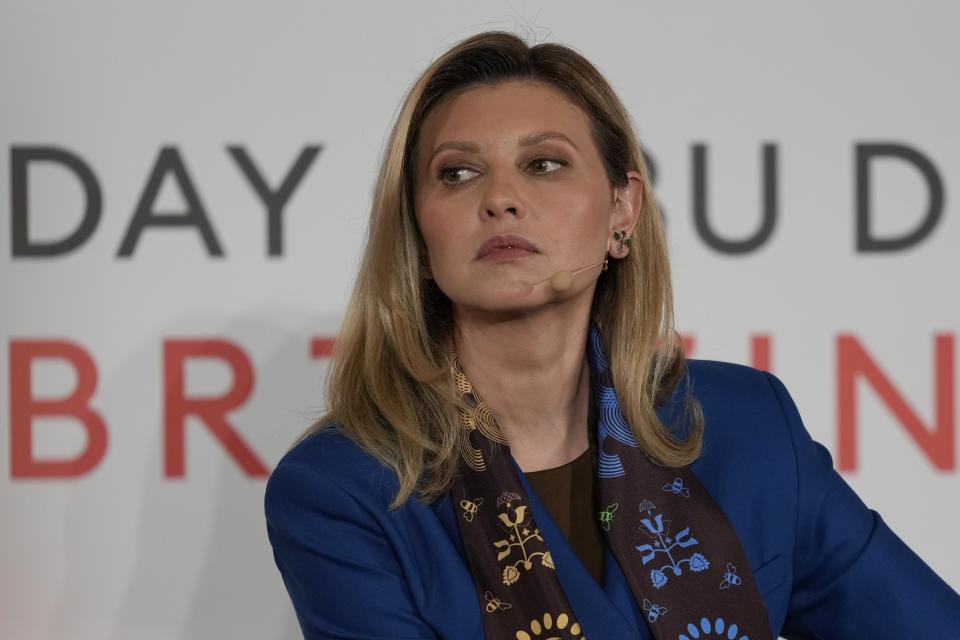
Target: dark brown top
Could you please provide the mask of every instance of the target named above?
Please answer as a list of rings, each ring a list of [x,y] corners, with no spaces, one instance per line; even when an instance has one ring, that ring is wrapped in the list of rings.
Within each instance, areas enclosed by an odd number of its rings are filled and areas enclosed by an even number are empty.
[[[597,515],[599,509],[594,498],[594,479],[591,451],[590,447],[576,459],[564,465],[550,469],[523,473],[577,555],[599,584],[603,584],[603,566],[605,551],[605,541]]]

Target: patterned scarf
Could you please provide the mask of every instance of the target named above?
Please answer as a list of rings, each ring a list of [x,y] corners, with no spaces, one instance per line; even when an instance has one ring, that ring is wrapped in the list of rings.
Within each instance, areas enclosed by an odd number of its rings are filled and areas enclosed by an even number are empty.
[[[636,602],[641,603],[651,635],[658,640],[726,639],[731,640],[771,640],[767,614],[741,544],[731,524],[688,467],[668,468],[653,463],[642,451],[620,410],[598,327],[591,325],[588,349],[593,385],[593,400],[598,418],[596,433],[600,457],[596,468],[599,502],[606,507],[596,514],[608,545],[623,572]],[[483,611],[485,637],[492,640],[544,638],[585,640],[592,632],[578,623],[557,576],[553,559],[539,530],[506,442],[488,406],[470,383],[454,353],[455,390],[471,411],[460,411],[459,422],[465,432],[460,452],[466,468],[453,484],[452,495],[460,510],[459,525]]]

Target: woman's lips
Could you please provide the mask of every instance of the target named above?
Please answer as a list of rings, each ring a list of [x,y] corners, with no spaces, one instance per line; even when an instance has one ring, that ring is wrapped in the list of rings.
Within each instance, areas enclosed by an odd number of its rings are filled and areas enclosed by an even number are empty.
[[[476,256],[476,260],[505,261],[525,257],[539,253],[539,251],[534,244],[521,236],[496,236],[489,239],[482,245]]]
[[[534,255],[537,253],[528,250],[516,247],[508,248],[495,248],[484,254],[479,260],[488,261],[506,261]]]

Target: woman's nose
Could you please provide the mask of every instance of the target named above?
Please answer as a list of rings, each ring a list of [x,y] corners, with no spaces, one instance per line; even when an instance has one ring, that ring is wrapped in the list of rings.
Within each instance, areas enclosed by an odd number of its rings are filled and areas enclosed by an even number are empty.
[[[520,218],[526,215],[526,208],[518,192],[516,185],[512,179],[502,175],[498,177],[491,175],[482,201],[480,210],[481,218],[487,220],[511,216]]]

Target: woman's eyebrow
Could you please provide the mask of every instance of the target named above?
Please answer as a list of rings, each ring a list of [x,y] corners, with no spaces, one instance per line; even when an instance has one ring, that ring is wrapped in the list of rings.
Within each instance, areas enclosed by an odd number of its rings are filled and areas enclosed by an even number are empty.
[[[518,140],[518,146],[523,147],[531,146],[547,139],[558,139],[566,142],[579,152],[579,148],[569,137],[562,133],[554,131],[542,131],[521,136]],[[447,149],[457,150],[469,153],[478,153],[481,149],[476,143],[464,141],[449,141],[438,145],[431,155],[428,164],[440,152]]]
[[[431,155],[428,162],[432,162],[434,157],[443,150],[450,149],[458,150],[469,153],[478,153],[480,149],[479,145],[470,142],[458,141],[449,141],[438,145]]]
[[[558,139],[568,142],[575,150],[580,151],[577,146],[569,137],[562,133],[554,131],[544,131],[540,132],[529,134],[520,138],[518,142],[519,146],[524,147],[533,145],[548,139]]]

